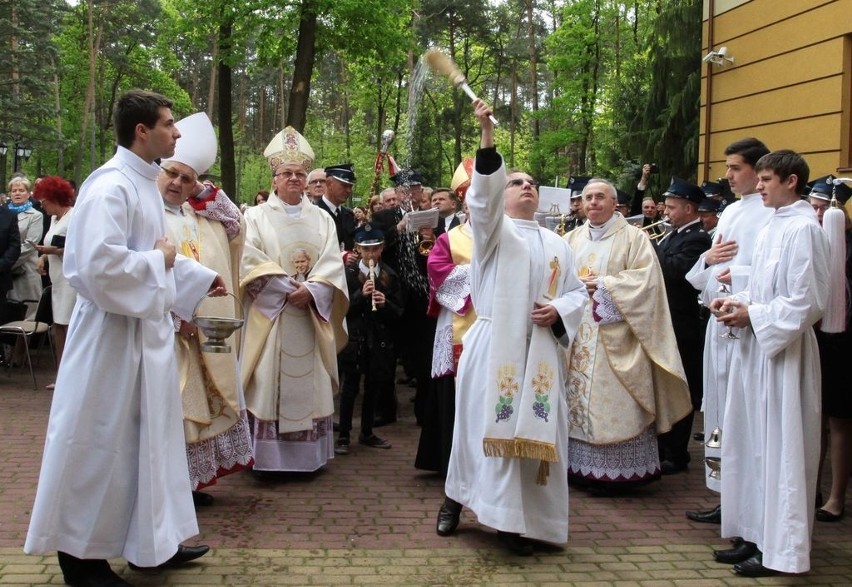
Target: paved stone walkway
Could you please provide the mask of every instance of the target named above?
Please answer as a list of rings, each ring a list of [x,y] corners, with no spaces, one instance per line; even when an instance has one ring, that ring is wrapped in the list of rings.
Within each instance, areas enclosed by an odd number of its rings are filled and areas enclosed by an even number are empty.
[[[353,445],[352,455],[335,458],[323,471],[308,475],[231,475],[209,490],[217,503],[198,512],[201,534],[193,543],[210,544],[212,553],[187,567],[151,574],[131,571],[123,560],[112,561],[114,569],[138,586],[217,585],[377,585],[410,586],[525,585],[631,586],[808,585],[852,586],[852,528],[848,519],[836,524],[816,523],[811,572],[805,576],[750,579],[735,577],[729,567],[712,562],[711,550],[724,546],[716,526],[694,523],[684,518],[684,511],[711,506],[717,501],[705,487],[699,465],[627,496],[609,498],[592,497],[580,490],[572,490],[570,500],[570,542],[563,548],[553,548],[528,558],[511,557],[500,548],[494,532],[477,524],[471,513],[465,512],[457,535],[443,539],[434,533],[435,516],[442,499],[442,482],[434,475],[418,471],[412,467],[419,432],[411,414],[411,389],[400,385],[401,421],[376,431],[395,445],[390,451]],[[42,387],[54,377],[44,355],[36,391],[26,371],[0,372],[0,585],[63,585],[55,556],[25,556],[22,551],[37,479],[51,394]],[[701,445],[693,445],[693,463],[700,462]]]

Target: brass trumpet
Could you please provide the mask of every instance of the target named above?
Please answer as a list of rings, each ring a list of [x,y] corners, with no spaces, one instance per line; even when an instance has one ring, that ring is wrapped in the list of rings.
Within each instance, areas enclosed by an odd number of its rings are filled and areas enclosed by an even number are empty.
[[[649,240],[656,240],[661,238],[667,234],[670,224],[665,220],[661,220],[640,228],[640,230],[649,232]],[[664,225],[664,229],[661,233],[652,232],[651,229],[659,225]]]
[[[418,246],[418,253],[423,256],[428,256],[430,253],[435,243],[435,239],[419,239]]]
[[[417,252],[422,256],[428,256],[430,253],[435,243],[436,238],[433,230],[428,230],[424,228],[419,232],[416,233]],[[424,236],[423,232],[427,233]]]

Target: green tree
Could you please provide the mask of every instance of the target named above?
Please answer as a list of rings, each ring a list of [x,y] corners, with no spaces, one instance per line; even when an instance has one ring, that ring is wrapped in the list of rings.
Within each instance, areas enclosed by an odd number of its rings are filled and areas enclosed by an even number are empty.
[[[52,23],[61,21],[61,14],[64,4],[54,0],[16,0],[0,2],[0,36],[3,40],[4,50],[0,52],[0,119],[0,139],[10,150],[17,144],[24,145],[35,150],[38,156],[53,146],[57,136],[55,123],[56,111],[56,64],[58,60],[58,52],[52,37]],[[5,166],[0,180],[5,190]]]

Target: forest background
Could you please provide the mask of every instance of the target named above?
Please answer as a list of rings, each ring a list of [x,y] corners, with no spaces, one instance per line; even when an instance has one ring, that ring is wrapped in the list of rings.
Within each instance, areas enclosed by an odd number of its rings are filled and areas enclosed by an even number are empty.
[[[256,191],[270,188],[270,172],[261,153],[270,139],[288,123],[303,132],[315,151],[317,167],[353,161],[359,179],[354,194],[355,203],[367,200],[371,187],[375,157],[385,128],[397,135],[390,150],[398,163],[421,170],[429,186],[447,185],[461,157],[474,155],[479,135],[467,96],[433,74],[418,92],[410,81],[426,48],[438,47],[454,58],[475,92],[491,104],[500,123],[496,141],[509,166],[527,169],[544,184],[565,186],[570,175],[603,175],[631,193],[643,162],[657,163],[661,170],[650,189],[658,196],[673,175],[696,180],[701,64],[702,0],[208,0],[0,0],[0,36],[7,47],[0,54],[0,151],[0,186],[16,168],[29,175],[56,174],[80,181],[114,153],[112,116],[117,96],[131,88],[152,89],[173,98],[176,118],[205,110],[215,123],[220,144],[219,159],[213,170],[223,188],[238,201],[251,202]],[[389,183],[385,172],[380,187]]]

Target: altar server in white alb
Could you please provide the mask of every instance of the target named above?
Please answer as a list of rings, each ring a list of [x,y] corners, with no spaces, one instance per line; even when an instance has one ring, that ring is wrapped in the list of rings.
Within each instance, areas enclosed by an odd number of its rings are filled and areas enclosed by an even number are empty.
[[[569,347],[578,327],[587,298],[585,288],[578,278],[572,250],[558,235],[540,227],[533,219],[539,203],[537,184],[526,172],[507,173],[502,158],[494,146],[490,107],[478,99],[473,104],[483,133],[467,198],[474,244],[471,274],[471,295],[478,317],[464,338],[465,351],[460,358],[456,414],[445,501],[438,515],[437,532],[446,536],[456,529],[462,504],[473,511],[481,524],[497,529],[501,540],[510,551],[522,555],[531,555],[535,544],[529,539],[563,544],[568,539],[567,428],[565,387],[566,355],[559,347]]]
[[[111,570],[106,558],[122,557],[141,567],[184,562],[205,554],[207,547],[185,547],[179,543],[199,533],[189,483],[174,347],[174,331],[170,311],[190,320],[194,307],[206,294],[225,295],[225,282],[216,272],[178,254],[166,235],[162,199],[155,183],[160,170],[153,160],[172,155],[179,135],[171,113],[171,101],[157,94],[134,90],[122,96],[116,105],[115,124],[119,147],[114,157],[91,175],[82,186],[68,232],[63,266],[65,274],[78,293],[53,398],[42,466],[25,551],[34,555],[57,551],[67,585],[129,585]]]
[[[716,228],[713,246],[701,256],[685,278],[698,290],[701,303],[707,306],[714,299],[724,297],[743,290],[748,280],[754,247],[758,233],[774,214],[774,209],[764,206],[761,196],[757,191],[758,178],[754,167],[759,159],[770,150],[757,138],[744,138],[729,145],[724,152],[726,159],[726,176],[732,189],[742,197],[724,208]],[[718,429],[723,436],[726,430],[723,422],[730,361],[738,340],[723,336],[728,328],[711,319],[706,328],[703,358],[703,404],[705,436],[709,439],[712,433]],[[721,524],[721,505],[708,510],[688,511],[686,517],[698,522]],[[717,493],[721,492],[721,479],[710,476],[710,468],[705,466],[705,482],[708,488]],[[731,287],[721,285],[716,276],[729,268],[734,276]],[[706,457],[721,457],[720,448],[712,444],[704,449]]]
[[[775,213],[757,237],[747,289],[731,297],[714,300],[710,306],[725,326],[734,327],[740,339],[732,357],[722,440],[722,537],[743,537],[730,551],[716,551],[716,556],[738,554],[739,561],[723,556],[739,575],[757,577],[781,572],[802,573],[809,570],[820,445],[821,407],[819,353],[812,327],[823,314],[829,285],[827,239],[810,204],[800,198],[810,173],[804,158],[791,151],[781,150],[764,155],[755,166],[759,181],[757,185],[765,206],[775,209]],[[717,277],[727,282],[726,272]]]
[[[175,341],[190,477],[196,506],[211,505],[213,496],[199,490],[216,483],[218,478],[248,467],[254,462],[244,398],[239,379],[237,359],[238,335],[233,333],[226,341],[231,349],[228,353],[205,352],[201,344],[206,341],[205,335],[191,322],[174,315]],[[201,263],[223,276],[230,291],[238,291],[240,263],[245,233],[243,220],[238,208],[221,189],[211,183],[199,181],[199,175],[208,171],[216,160],[217,140],[212,123],[205,113],[199,112],[178,121],[176,125],[181,134],[173,156],[162,161],[158,185],[163,198],[168,235],[180,253]],[[197,308],[198,315],[235,319],[238,315],[237,300],[232,296],[205,299]]]
[[[306,139],[292,127],[287,127],[275,136],[264,152],[273,173],[274,191],[265,202],[246,211],[246,241],[241,270],[241,291],[247,307],[241,370],[248,410],[251,414],[255,456],[254,469],[260,471],[314,471],[325,465],[334,454],[332,430],[333,398],[339,387],[337,353],[348,343],[344,321],[348,306],[348,291],[335,223],[331,215],[312,203],[304,194],[308,170],[312,165],[314,154]]]

